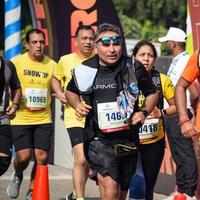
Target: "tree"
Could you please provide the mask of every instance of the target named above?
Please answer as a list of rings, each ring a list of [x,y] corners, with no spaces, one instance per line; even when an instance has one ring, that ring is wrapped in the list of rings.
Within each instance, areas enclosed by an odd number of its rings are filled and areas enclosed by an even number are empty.
[[[169,27],[173,26],[178,27],[185,30],[186,24],[186,10],[187,0],[147,0],[149,1],[143,0],[113,0],[114,4],[119,15],[120,20],[124,31],[125,38],[143,39],[147,39],[151,41],[157,41],[158,36],[164,35]]]

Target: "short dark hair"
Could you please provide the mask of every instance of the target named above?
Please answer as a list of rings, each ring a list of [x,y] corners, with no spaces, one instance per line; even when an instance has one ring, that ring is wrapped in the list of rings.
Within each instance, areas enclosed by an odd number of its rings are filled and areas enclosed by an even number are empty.
[[[92,34],[95,34],[95,32],[91,25],[84,25],[81,23],[80,23],[76,30],[75,35],[76,39],[77,38],[80,31],[83,30],[90,30],[94,33]]]
[[[40,34],[44,35],[43,36],[45,40],[45,34],[42,30],[34,28],[35,29],[29,29],[31,30],[27,31],[26,36],[25,38],[27,43],[29,43],[30,37],[30,35],[34,33]]]
[[[104,24],[99,25],[95,34],[95,40],[101,33],[108,32],[114,32],[118,34],[120,37],[121,35],[121,31],[119,27],[113,24],[106,23],[102,23]]]
[[[150,47],[152,49],[154,57],[155,59],[157,56],[157,52],[155,47],[150,41],[146,40],[142,40],[138,42],[135,46],[132,51],[132,55],[135,56],[136,56],[137,53],[141,47],[141,46],[146,45]]]

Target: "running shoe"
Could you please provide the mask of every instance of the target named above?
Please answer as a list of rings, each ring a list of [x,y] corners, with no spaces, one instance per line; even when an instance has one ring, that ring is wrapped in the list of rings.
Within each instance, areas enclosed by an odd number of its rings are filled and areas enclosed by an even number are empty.
[[[73,192],[71,193],[66,196],[66,200],[76,200],[76,197]]]
[[[13,172],[12,174],[10,183],[7,188],[7,193],[10,198],[17,198],[19,194],[20,186],[23,179],[23,177],[20,177],[22,178],[16,176],[16,172]]]
[[[31,189],[29,189],[26,194],[25,196],[25,200],[32,200],[32,198],[33,190]]]

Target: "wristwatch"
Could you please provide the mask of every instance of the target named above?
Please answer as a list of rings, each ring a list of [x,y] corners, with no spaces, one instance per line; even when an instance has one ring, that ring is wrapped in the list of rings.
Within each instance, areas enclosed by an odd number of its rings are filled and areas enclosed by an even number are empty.
[[[146,118],[149,114],[147,110],[146,109],[142,109],[141,111],[145,117]]]

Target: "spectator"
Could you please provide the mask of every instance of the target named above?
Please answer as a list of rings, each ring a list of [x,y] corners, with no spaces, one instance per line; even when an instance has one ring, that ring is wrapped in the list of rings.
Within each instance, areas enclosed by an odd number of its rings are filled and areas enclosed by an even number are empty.
[[[181,132],[180,126],[178,125],[179,121],[178,114],[171,117],[166,117],[165,120],[166,130],[173,159],[174,159],[176,166],[176,175],[177,193],[183,193],[187,195],[187,199],[191,199],[195,194],[196,187],[197,181],[197,163],[193,146],[192,138],[186,138]],[[173,57],[172,61],[167,74],[171,79],[173,84],[176,86],[178,80],[189,59],[189,56],[185,50],[185,46],[186,36],[185,32],[178,28],[172,27],[168,30],[167,35],[158,39],[160,42],[164,42],[167,49]],[[190,87],[190,94],[187,95],[187,103],[188,113],[190,117],[192,117],[191,108],[192,93],[196,88]],[[173,198],[173,196],[167,198],[168,200]]]

